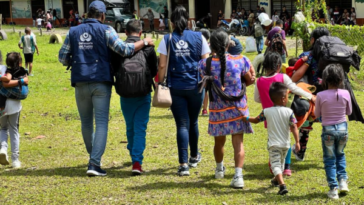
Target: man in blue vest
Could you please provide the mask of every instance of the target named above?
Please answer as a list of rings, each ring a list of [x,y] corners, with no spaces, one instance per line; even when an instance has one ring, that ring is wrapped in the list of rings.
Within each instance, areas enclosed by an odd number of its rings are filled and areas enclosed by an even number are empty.
[[[59,53],[59,61],[64,65],[71,65],[71,82],[75,89],[75,93],[76,101],[81,121],[83,139],[90,157],[87,173],[88,176],[105,176],[107,172],[101,169],[101,158],[104,152],[106,146],[108,127],[110,101],[113,78],[110,63],[111,50],[123,56],[129,56],[146,46],[154,46],[153,41],[149,38],[132,43],[127,44],[122,41],[112,27],[103,24],[105,17],[106,9],[105,4],[101,1],[94,1],[89,5],[88,19],[82,24],[76,27],[71,28]],[[93,124],[94,117],[96,126],[95,132]]]

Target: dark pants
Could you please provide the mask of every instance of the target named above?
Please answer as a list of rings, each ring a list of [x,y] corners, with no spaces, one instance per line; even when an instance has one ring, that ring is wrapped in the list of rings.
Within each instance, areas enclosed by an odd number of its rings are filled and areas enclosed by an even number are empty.
[[[196,157],[198,153],[198,141],[199,137],[198,122],[198,118],[201,108],[204,97],[204,92],[199,93],[197,89],[193,90],[179,90],[171,89],[172,103],[171,110],[175,119],[177,130],[177,141],[179,157],[179,163],[188,163],[188,144],[190,147],[190,154],[192,157]]]
[[[149,20],[150,30],[153,31],[154,31],[154,20]]]

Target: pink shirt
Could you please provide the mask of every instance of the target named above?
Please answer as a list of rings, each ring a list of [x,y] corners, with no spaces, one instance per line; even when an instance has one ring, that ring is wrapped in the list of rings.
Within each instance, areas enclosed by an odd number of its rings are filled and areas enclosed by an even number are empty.
[[[350,115],[352,111],[352,107],[350,94],[347,90],[339,89],[338,90],[334,89],[329,89],[331,90],[326,90],[318,93],[316,99],[315,114],[317,118],[321,116],[322,118],[322,126],[327,126],[339,124],[346,121],[346,115]]]
[[[284,83],[283,76],[283,74],[276,74],[275,76],[267,78],[261,77],[258,80],[256,85],[258,89],[260,97],[260,100],[262,104],[263,109],[272,107],[274,105],[270,98],[269,94],[269,90],[272,83],[275,82],[279,82]]]

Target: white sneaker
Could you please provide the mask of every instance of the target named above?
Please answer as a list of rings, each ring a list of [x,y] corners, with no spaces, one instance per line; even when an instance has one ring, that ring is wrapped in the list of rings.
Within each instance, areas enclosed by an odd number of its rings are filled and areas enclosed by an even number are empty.
[[[12,166],[14,169],[21,168],[21,162],[17,159],[18,160],[14,160],[12,163]]]
[[[7,153],[4,149],[0,149],[0,164],[3,165],[9,165],[8,157]]]
[[[225,167],[223,167],[223,170],[220,170],[216,169],[215,172],[215,178],[218,179],[223,179],[225,174]]]
[[[244,183],[243,176],[234,176],[234,177],[231,182],[230,186],[234,188],[242,188],[244,187]]]
[[[335,189],[330,189],[330,190],[327,194],[330,199],[339,199],[338,191],[337,188],[333,188]]]
[[[340,193],[345,193],[349,192],[347,181],[345,179],[341,179],[339,182],[339,189]]]

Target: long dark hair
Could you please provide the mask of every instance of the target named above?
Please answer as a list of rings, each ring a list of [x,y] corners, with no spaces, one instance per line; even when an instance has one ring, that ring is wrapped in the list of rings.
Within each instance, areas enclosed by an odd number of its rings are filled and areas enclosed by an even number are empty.
[[[318,39],[323,36],[329,36],[330,34],[329,30],[327,28],[323,27],[317,27],[317,28],[313,30],[310,36],[311,39],[314,38],[314,44],[313,42],[312,46],[310,50],[312,50],[317,40]]]
[[[342,65],[340,64],[329,64],[324,70],[322,74],[322,84],[325,89],[329,89],[328,88],[329,85],[336,88],[336,89],[343,88],[344,88],[344,84],[345,76]],[[339,99],[338,92],[337,94],[337,100]]]
[[[10,69],[14,69],[12,70],[16,71],[20,69],[20,65],[22,62],[22,58],[20,53],[16,52],[11,52],[7,54],[6,60],[6,64],[9,70]]]
[[[268,52],[264,59],[263,64],[263,68],[265,71],[267,76],[271,76],[275,74],[277,72],[277,68],[282,66],[282,60],[280,55],[276,52]]]
[[[171,20],[174,25],[175,29],[178,33],[182,34],[185,29],[187,28],[188,24],[188,22],[189,16],[187,11],[186,8],[180,5],[176,7],[171,16]]]
[[[229,36],[224,30],[218,29],[213,32],[210,39],[210,43],[211,49],[215,52],[216,52],[219,57],[221,66],[221,71],[220,73],[222,87],[224,84],[224,80],[226,68],[226,59],[225,54],[227,46],[228,48],[229,42]]]

